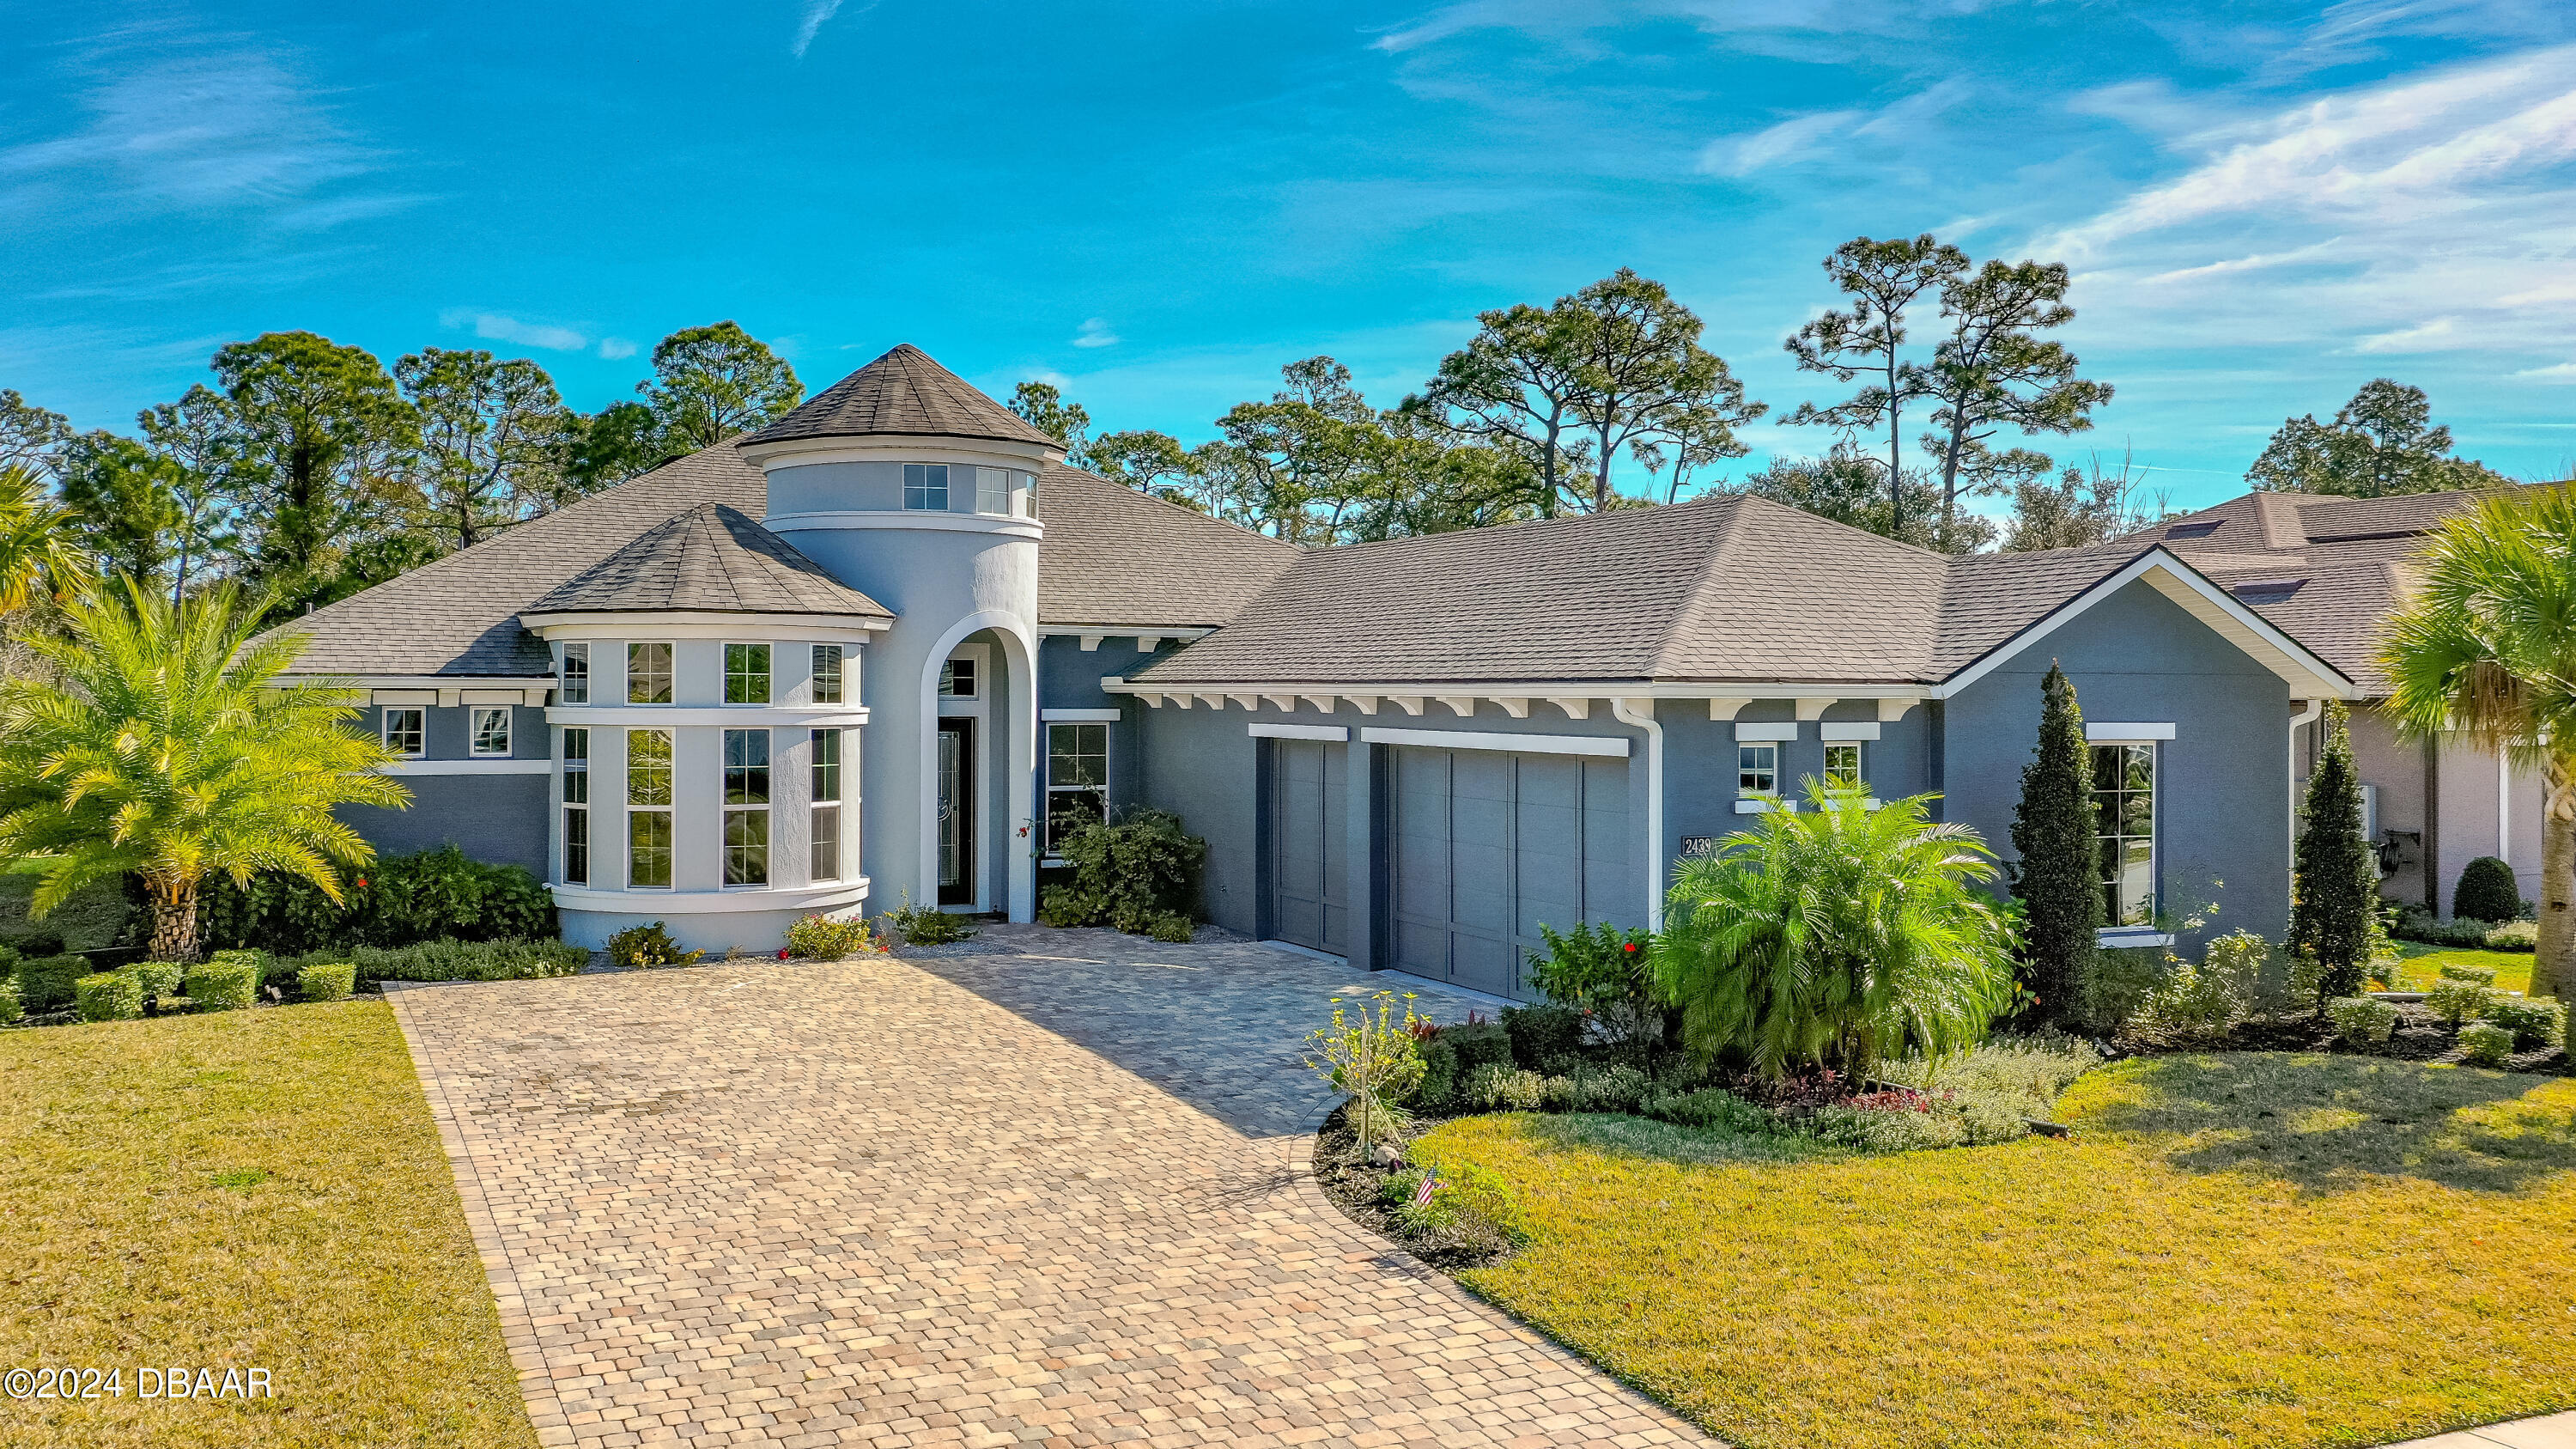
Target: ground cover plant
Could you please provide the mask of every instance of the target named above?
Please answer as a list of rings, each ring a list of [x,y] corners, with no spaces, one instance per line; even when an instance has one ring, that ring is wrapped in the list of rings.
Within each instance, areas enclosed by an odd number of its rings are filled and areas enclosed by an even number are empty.
[[[11,1365],[126,1365],[125,1396],[70,1403],[10,1402],[4,1437],[11,1446],[155,1449],[250,1445],[319,1449],[358,1444],[507,1449],[535,1444],[445,1157],[392,1013],[382,1002],[341,1002],[291,1010],[226,1013],[0,1034],[0,1214],[15,1225],[0,1305],[0,1359]],[[135,1365],[269,1368],[276,1397],[167,1404],[137,1400]]]
[[[1736,1443],[1753,1449],[1978,1446],[2252,1446],[2374,1443],[2576,1405],[2565,1362],[2576,1261],[2538,1247],[2576,1213],[2576,1081],[2346,1056],[2223,1053],[2128,1060],[2078,1078],[2056,1105],[2076,1134],[1960,1151],[1865,1154],[1815,1139],[1592,1115],[1467,1117],[1437,1125],[1409,1145],[1415,1164],[1433,1173],[1485,1169],[1508,1188],[1530,1243],[1461,1280]]]

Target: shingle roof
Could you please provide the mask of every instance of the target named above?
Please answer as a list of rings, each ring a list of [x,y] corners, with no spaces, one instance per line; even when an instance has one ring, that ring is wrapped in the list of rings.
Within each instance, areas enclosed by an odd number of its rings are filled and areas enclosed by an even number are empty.
[[[1040,550],[1040,618],[1050,624],[1157,624],[1211,626],[1228,623],[1303,552],[1298,547],[1147,495],[1081,470],[1059,466],[1040,474],[1038,492],[1045,537]]]
[[[552,669],[545,647],[517,618],[534,603],[678,515],[706,503],[721,503],[754,519],[766,516],[766,477],[728,442],[685,457],[296,620],[291,627],[310,636],[297,666],[300,671],[367,676],[543,676]],[[1041,548],[1039,616],[1041,623],[1211,626],[1225,623],[1300,550],[1083,473],[1059,467],[1041,476],[1045,536]]]
[[[2096,551],[2090,557],[1971,566],[1763,500],[1733,497],[1307,552],[1228,627],[1129,676],[1135,684],[1398,684],[1613,681],[1910,683],[1937,680],[2135,558],[2145,546]]]
[[[755,444],[816,437],[879,435],[953,436],[1039,444],[1062,450],[1059,443],[961,379],[911,344],[903,343],[743,440]]]
[[[846,585],[735,507],[707,501],[671,517],[527,606],[527,613],[691,611],[893,617],[883,606]]]

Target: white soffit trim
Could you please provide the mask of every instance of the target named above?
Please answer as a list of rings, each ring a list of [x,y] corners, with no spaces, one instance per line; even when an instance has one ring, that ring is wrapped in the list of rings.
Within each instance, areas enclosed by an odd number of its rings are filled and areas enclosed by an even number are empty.
[[[381,773],[414,776],[445,775],[543,775],[552,772],[553,762],[547,759],[485,759],[442,760],[406,759],[382,767]]]
[[[1337,742],[1346,742],[1350,735],[1346,726],[1334,726],[1252,723],[1246,727],[1250,737]]]
[[[1114,708],[1096,709],[1063,708],[1042,710],[1043,722],[1082,723],[1118,723],[1123,717],[1120,711]]]
[[[1770,722],[1754,723],[1740,722],[1734,725],[1734,738],[1739,742],[1789,742],[1799,739],[1800,727],[1797,722]]]
[[[2172,723],[2088,723],[2086,727],[2087,740],[2091,743],[2111,743],[2169,741],[2176,738],[2176,726]]]
[[[371,704],[377,706],[436,706],[439,700],[439,691],[435,689],[378,689],[372,691]]]
[[[1877,722],[1823,722],[1820,726],[1820,739],[1826,742],[1876,741],[1882,737],[1882,725]]]
[[[2294,698],[2317,694],[2346,699],[2360,699],[2362,691],[2346,676],[2159,544],[2064,605],[1994,647],[1973,664],[1945,680],[1937,692],[1942,698],[1955,697],[2054,630],[2140,578],[2288,683]]]
[[[1630,755],[1630,740],[1618,738],[1373,727],[1362,728],[1362,742],[1429,747],[1625,758]]]

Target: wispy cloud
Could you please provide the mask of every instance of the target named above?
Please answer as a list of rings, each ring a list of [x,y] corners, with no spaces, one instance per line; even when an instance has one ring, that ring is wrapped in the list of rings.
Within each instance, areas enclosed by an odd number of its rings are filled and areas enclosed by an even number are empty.
[[[2352,350],[2358,353],[2410,353],[2448,349],[2461,339],[2456,317],[2440,317],[2419,325],[2366,336],[2353,345]]]
[[[1950,78],[1876,109],[1836,109],[1798,115],[1749,134],[1719,138],[1708,143],[1698,156],[1699,171],[1740,178],[1768,168],[1816,159],[1831,153],[1835,143],[1861,139],[1874,143],[1901,145],[1919,137],[1924,127],[1968,97],[1971,87],[1964,79]]]
[[[553,351],[580,351],[590,346],[590,340],[583,332],[563,326],[526,322],[511,316],[458,308],[444,311],[439,319],[442,327],[470,329],[477,338],[506,342]],[[614,355],[632,355],[633,344],[625,344],[627,352]],[[611,356],[603,342],[602,356]]]
[[[87,121],[66,134],[0,150],[0,177],[57,191],[80,187],[177,209],[207,210],[301,202],[330,185],[373,170],[378,159],[339,128],[308,88],[275,57],[256,50],[231,49],[137,61],[130,53],[109,53],[97,62],[101,77],[79,97]],[[302,207],[304,225],[322,225],[363,212],[342,200],[340,213]]]
[[[2576,383],[2576,361],[2521,370],[2511,374],[2513,377],[2558,382]]]
[[[624,337],[602,337],[597,344],[597,355],[606,360],[620,360],[636,355],[640,346],[635,342]]]
[[[1072,341],[1072,345],[1079,348],[1098,348],[1116,346],[1121,340],[1104,318],[1094,317],[1082,323]]]
[[[837,16],[844,7],[844,0],[803,0],[803,8],[797,30],[791,45],[792,52],[797,59],[803,59],[823,26]],[[875,0],[871,0],[851,13],[860,14],[874,8]]]

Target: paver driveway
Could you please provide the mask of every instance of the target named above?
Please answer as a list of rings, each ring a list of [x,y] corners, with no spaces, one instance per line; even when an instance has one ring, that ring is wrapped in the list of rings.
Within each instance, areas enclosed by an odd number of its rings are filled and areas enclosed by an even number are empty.
[[[767,963],[396,991],[393,998],[450,1150],[541,1438],[563,1445],[1648,1444],[1703,1442],[1695,1432],[1341,1219],[1299,1170],[1304,1125],[1322,1101],[1293,1048],[1334,990],[1371,984],[1366,974],[1253,944],[1162,946],[1108,933],[994,927],[983,940],[1013,953],[791,967]],[[1425,1013],[1458,1019],[1465,1004],[1428,993]]]

